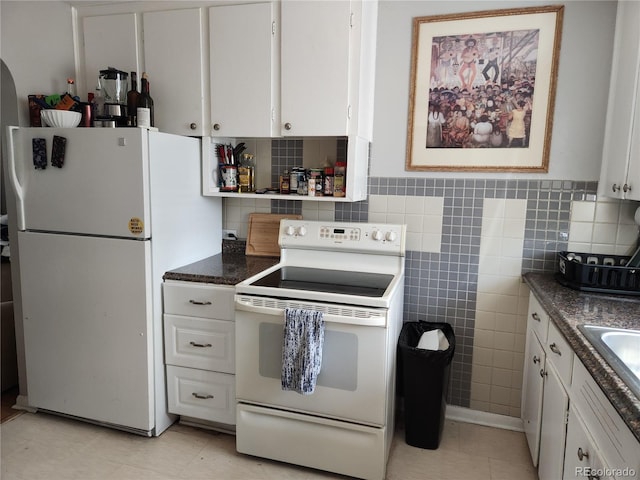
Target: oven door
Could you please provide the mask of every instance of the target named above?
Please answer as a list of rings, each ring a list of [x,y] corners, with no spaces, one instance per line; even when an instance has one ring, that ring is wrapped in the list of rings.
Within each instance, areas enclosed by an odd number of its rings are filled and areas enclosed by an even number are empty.
[[[388,388],[391,372],[388,349],[393,342],[388,342],[389,329],[387,325],[388,310],[318,303],[303,303],[298,301],[239,294],[236,298],[236,397],[239,402],[276,408],[374,426],[382,426],[386,423]],[[285,307],[301,308],[324,312],[325,326],[322,363],[314,394],[306,395],[281,389],[281,379],[284,315]]]

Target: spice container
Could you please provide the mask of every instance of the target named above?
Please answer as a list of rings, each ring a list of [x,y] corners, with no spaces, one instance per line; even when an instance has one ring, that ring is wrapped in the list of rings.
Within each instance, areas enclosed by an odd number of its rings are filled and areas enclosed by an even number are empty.
[[[297,172],[297,195],[306,195],[308,194],[307,171],[303,168],[301,166]]]
[[[308,196],[323,196],[323,181],[322,174],[323,170],[318,168],[314,168],[309,170],[308,183]]]
[[[290,175],[290,194],[298,194],[299,187],[300,173],[305,171],[302,167],[292,167]]]
[[[346,192],[346,187],[345,183],[346,175],[346,163],[340,161],[336,162],[334,170],[334,197],[344,197]]]
[[[279,186],[279,190],[280,194],[290,194],[290,178],[288,170],[285,170],[283,174],[283,175],[280,176]]]
[[[253,168],[248,166],[238,166],[238,186],[239,192],[246,193],[253,191],[252,186]]]
[[[323,190],[324,196],[333,196],[334,192],[334,167],[325,167],[324,172],[324,186]]]
[[[241,163],[238,167],[238,188],[239,192],[244,192],[246,193],[255,191],[255,169],[253,165],[253,154],[243,154]]]

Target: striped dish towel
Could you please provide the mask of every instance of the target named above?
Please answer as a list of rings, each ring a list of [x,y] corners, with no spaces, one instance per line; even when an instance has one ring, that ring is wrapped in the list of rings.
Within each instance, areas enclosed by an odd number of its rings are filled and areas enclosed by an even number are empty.
[[[322,360],[322,353],[324,337],[324,326],[323,313],[304,309],[285,308],[284,337],[282,356],[282,371],[281,376],[282,390],[290,390],[305,395],[314,394],[317,378],[321,370]]]

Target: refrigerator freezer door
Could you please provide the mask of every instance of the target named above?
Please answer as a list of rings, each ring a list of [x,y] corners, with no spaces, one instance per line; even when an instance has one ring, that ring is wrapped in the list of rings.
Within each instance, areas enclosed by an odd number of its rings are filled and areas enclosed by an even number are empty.
[[[19,232],[28,399],[30,406],[120,426],[149,433],[154,427],[153,387],[153,354],[150,241],[144,241],[24,232]]]
[[[18,206],[18,229],[135,238],[150,238],[150,231],[148,131],[140,129],[121,129],[79,128],[69,129],[47,128],[9,128],[9,173],[16,195]],[[51,165],[53,135],[66,138],[64,162],[60,168]],[[33,139],[44,139],[46,146],[46,169],[36,169],[34,165]]]

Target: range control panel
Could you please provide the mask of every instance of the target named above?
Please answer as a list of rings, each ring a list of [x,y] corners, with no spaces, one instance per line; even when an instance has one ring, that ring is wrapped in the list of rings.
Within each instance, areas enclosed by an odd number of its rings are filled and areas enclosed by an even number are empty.
[[[280,248],[294,248],[379,253],[399,255],[404,255],[405,248],[406,226],[394,224],[355,223],[312,221],[284,219],[280,223],[279,240]]]

